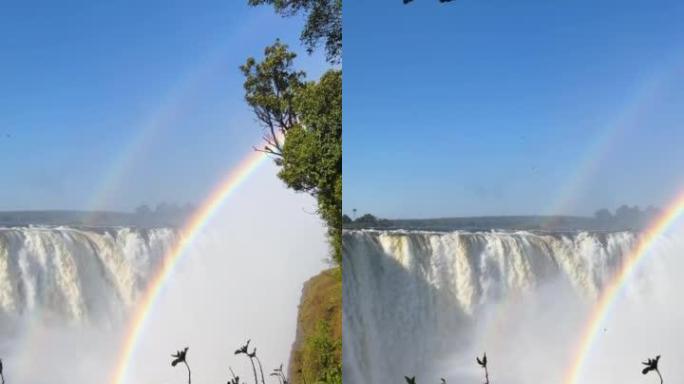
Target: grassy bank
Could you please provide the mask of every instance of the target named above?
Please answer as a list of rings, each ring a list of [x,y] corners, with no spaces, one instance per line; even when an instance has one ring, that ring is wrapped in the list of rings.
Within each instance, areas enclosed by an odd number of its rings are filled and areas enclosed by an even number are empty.
[[[305,282],[299,307],[296,338],[293,344],[289,366],[290,384],[342,383],[342,290],[341,269],[337,267],[324,271]]]

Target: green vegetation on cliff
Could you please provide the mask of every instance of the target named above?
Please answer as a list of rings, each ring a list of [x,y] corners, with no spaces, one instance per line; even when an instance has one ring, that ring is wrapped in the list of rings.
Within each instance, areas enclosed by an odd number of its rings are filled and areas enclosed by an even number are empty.
[[[303,288],[298,317],[296,338],[292,348],[289,366],[289,375],[291,384],[337,384],[342,383],[342,287],[341,272],[339,267],[324,271],[306,282]]]

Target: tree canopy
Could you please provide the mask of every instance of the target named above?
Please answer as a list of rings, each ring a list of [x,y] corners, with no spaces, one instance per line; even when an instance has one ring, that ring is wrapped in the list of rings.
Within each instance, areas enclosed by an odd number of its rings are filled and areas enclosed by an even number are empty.
[[[250,57],[241,68],[246,78],[245,83],[246,99],[265,129],[265,139],[267,143],[261,150],[274,156],[277,164],[281,166],[279,176],[291,189],[312,194],[318,201],[318,212],[327,224],[329,240],[333,248],[333,258],[338,261],[342,258],[340,247],[342,219],[342,184],[341,177],[342,155],[341,141],[342,131],[342,71],[329,69],[318,81],[304,81],[305,72],[293,70],[293,60],[297,57],[280,40],[265,49],[263,60],[259,62]]]
[[[325,48],[327,60],[332,63],[337,63],[341,62],[342,52],[342,0],[249,0],[249,5],[255,6],[264,4],[268,5],[272,5],[277,13],[283,16],[293,16],[301,13],[304,14],[307,20],[300,36],[301,41],[310,53],[323,41]]]
[[[265,130],[264,138],[266,145],[261,150],[281,158],[283,154],[283,145],[282,141],[289,130],[297,124],[297,115],[295,109],[295,97],[304,85],[305,72],[293,70],[293,64],[296,54],[288,50],[287,46],[277,39],[274,44],[265,48],[264,53],[265,57],[262,61],[257,63],[255,59],[250,57],[240,68],[246,78],[244,84],[246,101],[252,108],[258,120]]]

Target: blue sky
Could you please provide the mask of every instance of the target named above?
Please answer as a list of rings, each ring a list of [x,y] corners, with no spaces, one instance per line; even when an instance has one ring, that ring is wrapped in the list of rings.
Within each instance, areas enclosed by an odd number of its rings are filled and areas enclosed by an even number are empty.
[[[406,7],[398,1],[345,2],[344,153],[343,174],[345,211],[371,212],[382,217],[430,217],[553,213],[588,214],[601,207],[614,208],[621,204],[661,205],[684,188],[684,125],[684,4],[680,1],[480,1],[460,0],[444,5],[435,0],[417,0]]]
[[[131,210],[142,202],[154,205],[160,202],[197,203],[208,191],[260,138],[260,131],[243,99],[242,76],[237,67],[249,56],[261,56],[264,47],[279,37],[300,53],[297,63],[313,77],[320,75],[326,64],[320,53],[309,57],[300,47],[298,37],[303,23],[299,18],[284,19],[274,14],[270,7],[249,8],[246,1],[216,1],[127,1],[105,2],[81,1],[60,2],[4,1],[0,13],[0,170],[0,210],[29,209],[102,209]]]

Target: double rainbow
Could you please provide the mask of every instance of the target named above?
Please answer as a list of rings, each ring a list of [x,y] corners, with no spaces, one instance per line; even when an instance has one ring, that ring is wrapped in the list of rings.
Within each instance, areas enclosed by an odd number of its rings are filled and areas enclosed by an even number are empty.
[[[226,199],[268,158],[264,153],[255,151],[242,160],[213,191],[192,216],[181,230],[175,245],[165,256],[163,264],[153,277],[138,303],[126,333],[122,348],[111,383],[116,384],[121,384],[125,382],[130,364],[134,356],[141,335],[145,328],[147,319],[164,285],[188,247],[196,236]]]

